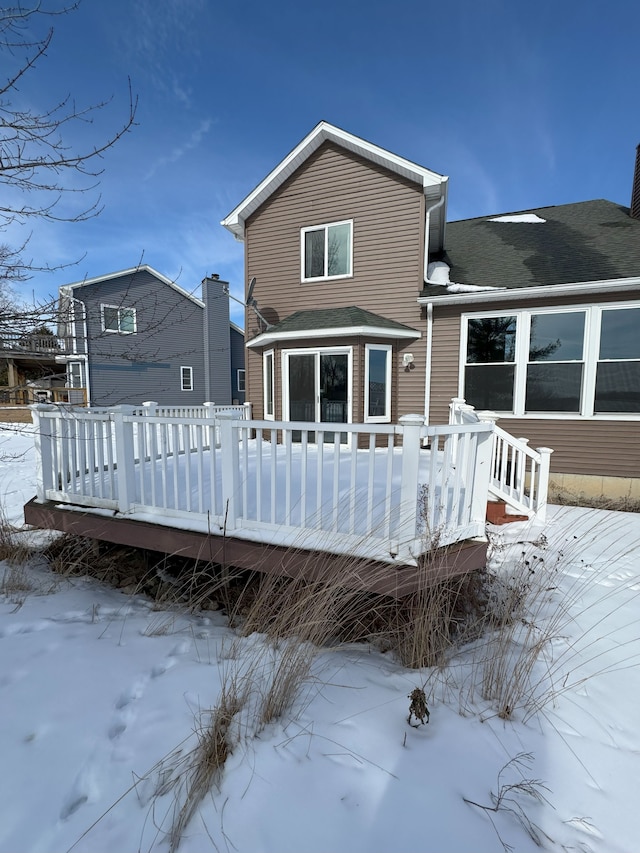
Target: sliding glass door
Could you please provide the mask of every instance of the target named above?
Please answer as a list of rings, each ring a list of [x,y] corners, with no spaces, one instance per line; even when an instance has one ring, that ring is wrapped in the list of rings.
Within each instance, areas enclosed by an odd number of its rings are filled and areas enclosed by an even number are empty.
[[[285,353],[285,385],[287,393],[287,420],[298,421],[329,423],[346,423],[350,421],[351,350],[319,350],[292,351]],[[325,441],[334,442],[334,432],[324,432]],[[347,442],[347,433],[341,433],[341,442]],[[294,433],[294,440],[300,441],[300,432]],[[315,440],[315,436],[309,435],[310,440]]]

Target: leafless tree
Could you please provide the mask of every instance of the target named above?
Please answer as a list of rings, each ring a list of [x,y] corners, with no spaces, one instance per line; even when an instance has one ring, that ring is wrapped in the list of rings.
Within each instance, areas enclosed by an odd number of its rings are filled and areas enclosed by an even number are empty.
[[[77,9],[79,1],[58,9],[44,9],[41,0],[35,0],[28,6],[22,5],[22,0],[16,0],[16,5],[0,8],[0,52],[10,73],[0,83],[0,232],[5,232],[13,224],[37,220],[77,222],[96,216],[103,206],[97,188],[102,170],[101,162],[104,154],[134,126],[137,104],[129,83],[129,106],[124,121],[109,136],[78,150],[64,138],[72,126],[92,122],[96,114],[108,104],[107,100],[83,107],[76,104],[72,95],[67,94],[41,110],[22,105],[19,90],[24,79],[38,71],[54,38],[53,20]],[[0,281],[17,282],[27,280],[34,272],[61,268],[44,262],[38,263],[24,257],[28,240],[17,247],[0,243]],[[85,194],[86,202],[81,211],[66,212],[61,201],[70,194]]]

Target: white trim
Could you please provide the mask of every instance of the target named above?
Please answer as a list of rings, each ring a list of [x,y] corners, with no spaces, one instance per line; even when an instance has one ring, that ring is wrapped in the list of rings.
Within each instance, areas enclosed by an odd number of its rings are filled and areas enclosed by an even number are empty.
[[[100,303],[100,312],[102,329],[103,333],[112,334],[128,335],[137,333],[137,312],[135,307],[123,305],[113,305],[105,303]],[[105,309],[110,309],[117,312],[117,329],[107,328],[105,323],[105,319],[104,315]],[[121,312],[130,312],[133,316],[133,330],[123,330],[121,327]]]
[[[597,366],[601,363],[640,361],[640,357],[623,359],[600,359],[600,337],[602,312],[640,308],[640,301],[625,300],[624,302],[608,303],[587,303],[570,305],[468,312],[460,315],[460,341],[458,387],[458,396],[465,398],[465,374],[468,337],[468,321],[474,319],[488,319],[504,316],[516,316],[516,335],[514,361],[507,364],[514,364],[514,379],[513,412],[497,411],[501,419],[600,421],[640,421],[640,413],[610,412],[594,413]],[[531,317],[537,314],[583,313],[585,317],[582,359],[562,360],[558,362],[539,362],[544,363],[579,363],[583,366],[579,412],[538,412],[525,410],[526,378],[529,361],[529,342]]]
[[[365,348],[364,394],[364,423],[391,423],[391,400],[392,378],[393,346],[386,344],[374,344],[366,343]],[[385,408],[386,414],[381,416],[372,416],[368,415],[369,405],[369,355],[371,351],[383,351],[387,353],[385,369]]]
[[[472,293],[446,293],[441,296],[431,295],[417,298],[418,304],[425,305],[431,302],[435,305],[443,305],[511,301],[520,301],[527,299],[567,296],[568,295],[583,296],[595,292],[596,295],[604,293],[614,293],[634,288],[640,288],[640,276],[620,279],[580,282],[565,284],[485,290]]]
[[[246,368],[237,368],[236,373],[236,386],[238,393],[246,393]],[[242,373],[242,388],[240,388],[240,376]]]
[[[263,353],[262,361],[263,375],[263,416],[265,420],[275,420],[275,389],[276,385],[275,380],[275,351],[271,349]],[[271,361],[271,380],[270,385],[272,410],[269,414],[267,410],[267,393],[268,381],[267,372],[267,362],[270,357]]]
[[[322,329],[308,329],[286,332],[264,332],[246,343],[247,348],[261,347],[280,341],[291,341],[312,338],[349,337],[360,336],[375,338],[398,339],[419,339],[422,335],[421,331],[411,329],[403,330],[395,328],[360,326],[343,327]]]
[[[301,267],[301,282],[305,283],[353,277],[353,238],[354,234],[353,219],[348,219],[321,224],[302,227],[300,231]],[[328,238],[329,228],[342,225],[349,225],[348,270],[348,272],[331,275],[328,274]],[[308,232],[320,231],[324,230],[324,265],[325,275],[305,277],[306,257],[306,242],[305,237]]]
[[[193,370],[193,366],[180,366],[180,381],[181,391],[191,392],[194,391]],[[184,371],[188,371],[189,381],[189,387],[186,387]]]
[[[433,187],[437,187],[446,194],[448,178],[418,165],[332,125],[322,120],[220,223],[239,240],[244,240],[244,223],[253,212],[259,207],[327,140],[355,153],[370,161],[419,184],[426,195]],[[443,214],[440,218],[441,243],[444,236],[444,221],[446,217]]]

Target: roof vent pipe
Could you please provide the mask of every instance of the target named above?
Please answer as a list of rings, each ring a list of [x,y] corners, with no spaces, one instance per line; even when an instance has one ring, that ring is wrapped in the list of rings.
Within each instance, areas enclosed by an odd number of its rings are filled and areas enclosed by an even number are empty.
[[[640,145],[638,145],[636,151],[636,157],[631,199],[630,208],[630,215],[632,218],[640,220]]]

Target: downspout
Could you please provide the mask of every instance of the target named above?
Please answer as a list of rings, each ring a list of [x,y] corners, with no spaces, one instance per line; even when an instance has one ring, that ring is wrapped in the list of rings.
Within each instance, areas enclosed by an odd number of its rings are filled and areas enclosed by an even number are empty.
[[[430,401],[431,394],[430,391],[430,386],[432,362],[432,348],[433,326],[433,303],[429,302],[426,306],[427,318],[426,343],[425,385],[424,408],[425,423],[429,425]]]
[[[426,354],[424,408],[425,423],[429,424],[430,394],[432,358],[433,318],[433,305],[430,301],[427,306]],[[428,208],[425,215],[425,232],[424,265],[423,276],[425,284],[431,283],[428,277],[429,251],[429,234],[431,213],[443,205],[445,200],[445,195],[443,194],[440,199]]]

